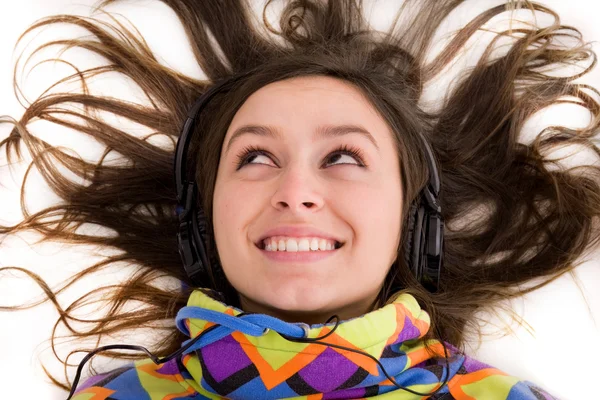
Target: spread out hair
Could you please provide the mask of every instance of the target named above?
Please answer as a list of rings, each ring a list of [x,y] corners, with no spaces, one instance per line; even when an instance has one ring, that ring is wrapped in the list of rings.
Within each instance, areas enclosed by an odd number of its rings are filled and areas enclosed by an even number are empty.
[[[403,229],[397,260],[390,269],[373,310],[393,302],[399,291],[411,294],[431,317],[431,328],[422,339],[446,341],[463,350],[465,331],[479,332],[478,310],[503,306],[503,301],[528,293],[573,270],[585,251],[599,242],[600,170],[597,166],[562,167],[549,153],[570,143],[600,153],[592,138],[600,130],[599,90],[573,81],[593,68],[597,57],[576,28],[562,25],[558,15],[547,7],[528,1],[512,1],[484,10],[447,38],[446,44],[432,57],[428,57],[437,31],[452,11],[467,4],[463,1],[439,0],[406,0],[386,33],[369,29],[361,2],[302,0],[285,3],[277,28],[266,20],[267,1],[262,21],[256,21],[247,2],[230,1],[162,0],[181,19],[194,56],[207,79],[192,78],[162,64],[136,32],[110,15],[108,19],[63,15],[46,18],[31,26],[21,38],[47,27],[66,23],[86,29],[86,35],[68,40],[48,41],[48,45],[78,48],[104,57],[106,66],[78,70],[65,80],[81,83],[81,92],[46,92],[33,101],[19,121],[3,116],[0,122],[14,124],[9,136],[0,143],[11,162],[25,144],[47,185],[64,201],[31,214],[23,208],[24,220],[13,226],[0,226],[0,234],[13,234],[23,230],[36,230],[47,240],[105,247],[119,252],[83,269],[64,287],[54,292],[39,275],[18,266],[1,267],[0,274],[20,274],[36,280],[48,298],[19,306],[0,305],[0,311],[27,309],[50,299],[73,338],[87,339],[154,326],[165,334],[144,344],[159,357],[174,353],[188,337],[171,324],[195,287],[182,266],[177,240],[179,225],[173,160],[175,147],[148,140],[161,135],[174,145],[193,103],[217,82],[244,71],[254,71],[208,104],[194,129],[204,133],[191,139],[188,153],[197,155],[187,165],[201,195],[197,200],[206,215],[212,215],[212,201],[221,145],[232,117],[250,95],[270,82],[302,76],[331,76],[355,85],[388,123],[394,135],[401,169],[403,205],[413,203],[431,178],[421,136],[430,144],[442,181],[439,198],[444,225],[444,265],[437,292],[428,291],[412,275],[403,250],[409,233]],[[460,75],[434,105],[421,103],[429,84],[467,49],[467,42],[497,15],[513,16],[518,8],[551,17],[549,22],[498,30],[475,65]],[[104,156],[115,150],[122,164],[84,160],[31,134],[28,125],[37,118],[81,132],[107,147]],[[532,140],[520,140],[521,130],[530,116],[549,106],[569,101],[587,109],[593,118],[582,128],[551,126]],[[133,264],[138,269],[123,283],[95,289],[63,308],[56,296],[83,277],[119,263]],[[83,83],[96,75],[115,72],[127,77],[147,95],[148,102],[135,103],[93,93]],[[97,295],[110,305],[102,318],[78,319],[77,329],[68,324],[74,313]],[[106,112],[148,127],[155,134],[140,138],[98,116]],[[88,222],[115,232],[111,235],[88,235],[77,229]],[[144,359],[147,354],[111,351],[102,355],[130,359]],[[224,303],[238,307],[235,291],[227,287],[222,293]],[[550,70],[575,62],[582,68],[559,75]],[[180,281],[182,286],[166,288],[156,283],[166,276]],[[83,185],[65,177],[63,168],[88,181]],[[68,391],[72,383],[51,376],[54,383]],[[402,227],[410,223],[410,209],[402,208]],[[220,265],[216,249],[209,248],[211,265]],[[131,302],[143,304],[133,312],[123,310]],[[106,0],[96,10],[111,4],[119,0]],[[207,235],[211,236],[213,227],[208,219]]]

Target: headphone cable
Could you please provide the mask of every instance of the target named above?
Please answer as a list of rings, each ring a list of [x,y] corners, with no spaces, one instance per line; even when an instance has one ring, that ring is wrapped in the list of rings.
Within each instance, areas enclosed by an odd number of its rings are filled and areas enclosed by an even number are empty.
[[[378,359],[368,353],[338,345],[326,343],[320,341],[335,332],[340,322],[339,318],[336,314],[327,320],[326,324],[336,318],[336,323],[332,330],[323,336],[314,338],[299,338],[286,335],[275,331],[288,341],[304,343],[313,343],[340,349],[364,355],[375,361],[392,384],[401,389],[421,396],[430,396],[435,394],[441,390],[447,384],[450,371],[447,349],[442,339],[441,343],[444,349],[446,367],[444,383],[432,393],[423,393],[414,391],[398,384],[388,373]],[[81,375],[82,369],[86,362],[90,360],[92,356],[99,352],[114,349],[120,349],[137,350],[145,352],[153,362],[158,365],[167,362],[180,355],[201,339],[204,335],[222,325],[216,324],[207,329],[187,344],[171,354],[163,358],[159,358],[142,346],[134,345],[124,345],[120,344],[103,346],[93,350],[84,357],[78,366],[73,384],[67,400],[70,400],[74,394]],[[240,313],[235,317],[239,317],[252,313]],[[440,337],[439,331],[436,325],[436,331]]]

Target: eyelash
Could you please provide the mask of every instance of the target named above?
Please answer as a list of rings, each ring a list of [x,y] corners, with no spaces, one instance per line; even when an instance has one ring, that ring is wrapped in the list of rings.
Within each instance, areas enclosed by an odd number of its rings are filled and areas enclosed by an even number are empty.
[[[344,155],[348,155],[354,157],[359,164],[356,166],[363,167],[367,167],[363,160],[364,159],[362,150],[357,147],[350,145],[343,144],[339,147],[330,153],[328,156],[329,157],[340,154]],[[245,165],[248,158],[252,155],[262,155],[269,156],[269,153],[262,148],[257,146],[249,145],[244,148],[237,157],[236,165],[237,165],[236,171]],[[339,165],[353,165],[345,163]]]

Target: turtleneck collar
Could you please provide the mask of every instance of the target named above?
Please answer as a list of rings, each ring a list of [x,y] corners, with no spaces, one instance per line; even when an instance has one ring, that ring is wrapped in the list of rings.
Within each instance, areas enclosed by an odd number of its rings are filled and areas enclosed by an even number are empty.
[[[432,393],[445,379],[445,361],[433,360],[425,348],[422,338],[430,327],[430,318],[411,294],[401,293],[389,304],[356,318],[341,321],[333,333],[320,341],[324,343],[300,343],[286,339],[281,333],[297,332],[301,326],[308,338],[322,337],[333,329],[336,323],[312,325],[293,324],[260,314],[246,314],[241,310],[217,300],[201,290],[193,290],[187,305],[177,315],[177,326],[192,339],[203,333],[203,337],[181,360],[191,378],[190,382],[198,392],[211,398],[244,399],[258,399],[306,398],[323,399],[375,397],[396,390],[411,398],[423,398],[394,386],[376,362],[368,356],[334,347],[340,346],[367,353],[378,360],[399,385],[421,393]],[[461,355],[450,363],[450,379],[462,364]],[[430,347],[439,355],[444,356],[443,346],[437,341],[432,341]],[[454,348],[446,343],[448,356]],[[205,338],[204,344],[198,344]]]
[[[521,380],[463,354],[450,344],[444,342],[448,357],[446,362],[444,347],[436,340],[430,341],[428,353],[424,338],[430,323],[428,314],[421,309],[414,297],[406,293],[398,295],[390,304],[357,318],[341,321],[333,333],[334,324],[304,326],[285,322],[264,314],[248,314],[212,298],[199,289],[191,294],[187,305],[179,311],[176,318],[177,327],[191,338],[183,343],[183,347],[162,361],[153,356],[89,378],[75,393],[73,400],[118,398],[124,400],[151,399],[260,400],[281,399],[312,400],[375,398],[381,400],[447,399],[548,400],[557,399],[533,383]],[[320,342],[299,342],[307,337],[321,337]]]

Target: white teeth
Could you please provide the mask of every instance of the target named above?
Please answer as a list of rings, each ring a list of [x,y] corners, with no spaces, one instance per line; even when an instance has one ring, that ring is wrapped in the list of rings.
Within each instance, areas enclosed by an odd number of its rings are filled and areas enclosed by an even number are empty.
[[[326,250],[328,250],[327,243],[328,242],[324,239],[320,239],[319,244],[319,249],[323,251]]]
[[[301,239],[298,243],[298,251],[309,251],[310,247],[308,239]]]
[[[319,249],[319,240],[315,238],[313,238],[310,243],[310,250],[312,250],[314,251]]]
[[[308,251],[319,251],[333,250],[336,248],[335,241],[328,240],[321,238],[304,238],[298,239],[278,237],[264,239],[264,249],[268,251],[285,251],[289,252]]]
[[[289,252],[297,252],[298,250],[298,244],[295,240],[291,239],[288,239],[286,242],[285,250]]]

